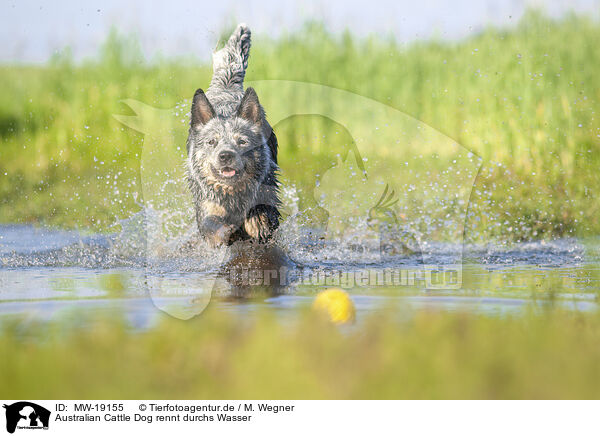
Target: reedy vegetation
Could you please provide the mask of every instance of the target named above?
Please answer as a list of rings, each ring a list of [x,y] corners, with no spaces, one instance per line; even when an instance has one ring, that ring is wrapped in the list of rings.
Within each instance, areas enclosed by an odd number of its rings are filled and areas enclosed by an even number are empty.
[[[600,80],[596,74],[600,56],[594,41],[600,40],[600,23],[574,14],[556,21],[532,11],[511,29],[489,29],[456,43],[433,39],[403,45],[383,36],[358,40],[349,33],[338,36],[329,34],[319,23],[308,23],[303,30],[272,40],[256,35],[247,80],[278,79],[313,82],[348,90],[388,104],[430,125],[481,156],[485,161],[473,191],[466,234],[471,240],[544,238],[565,235],[588,235],[600,233],[598,193],[600,189],[600,126],[597,113],[600,102]],[[190,98],[194,89],[210,81],[210,66],[191,59],[168,59],[144,60],[135,39],[112,33],[95,59],[75,65],[66,50],[42,66],[0,66],[4,90],[0,97],[0,215],[4,222],[40,222],[64,226],[102,229],[139,209],[139,162],[143,135],[118,123],[111,115],[128,112],[119,100],[131,98],[165,109]],[[301,184],[311,165],[296,169],[293,165],[306,142],[315,137],[336,141],[331,122],[308,118],[276,127],[280,148],[281,168]],[[312,158],[315,163],[321,158],[317,152]]]

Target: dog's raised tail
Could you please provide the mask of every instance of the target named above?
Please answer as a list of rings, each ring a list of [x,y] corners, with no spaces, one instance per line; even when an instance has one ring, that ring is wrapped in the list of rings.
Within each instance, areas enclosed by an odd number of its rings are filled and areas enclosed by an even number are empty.
[[[236,28],[223,48],[213,53],[213,75],[210,87],[223,89],[243,87],[243,82],[248,64],[249,53],[251,44],[251,30],[244,24],[239,24]]]

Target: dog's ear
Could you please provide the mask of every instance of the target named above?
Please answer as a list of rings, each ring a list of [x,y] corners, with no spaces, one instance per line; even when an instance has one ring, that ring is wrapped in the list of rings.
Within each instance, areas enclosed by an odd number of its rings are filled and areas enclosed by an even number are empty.
[[[192,128],[199,127],[205,124],[217,115],[214,110],[208,99],[202,89],[199,89],[195,92],[192,103],[191,116],[191,124]]]
[[[249,87],[245,92],[239,107],[238,106],[237,115],[239,117],[245,119],[255,124],[260,124],[264,117],[264,113],[260,105],[257,94],[253,88]]]

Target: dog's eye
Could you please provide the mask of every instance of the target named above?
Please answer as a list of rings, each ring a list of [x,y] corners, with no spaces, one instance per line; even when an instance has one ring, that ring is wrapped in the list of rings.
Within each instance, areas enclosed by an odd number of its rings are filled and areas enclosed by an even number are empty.
[[[214,139],[209,140],[209,145],[213,146],[217,144],[217,140],[213,138]]]
[[[238,138],[238,143],[239,145],[243,145],[247,144],[247,141],[244,139],[240,138],[239,140]]]

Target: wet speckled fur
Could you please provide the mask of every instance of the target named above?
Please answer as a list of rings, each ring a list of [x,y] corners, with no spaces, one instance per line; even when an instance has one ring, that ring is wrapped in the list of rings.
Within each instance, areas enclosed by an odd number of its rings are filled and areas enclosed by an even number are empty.
[[[237,240],[268,241],[279,224],[279,207],[277,173],[277,140],[254,90],[249,87],[244,93],[243,82],[247,66],[250,46],[250,31],[245,25],[239,25],[223,48],[213,54],[213,76],[206,94],[199,88],[193,97],[189,135],[187,143],[187,180],[194,199],[198,227],[201,235],[214,245],[229,244]],[[223,175],[232,170],[235,175],[230,178]],[[229,160],[223,163],[224,156]]]

